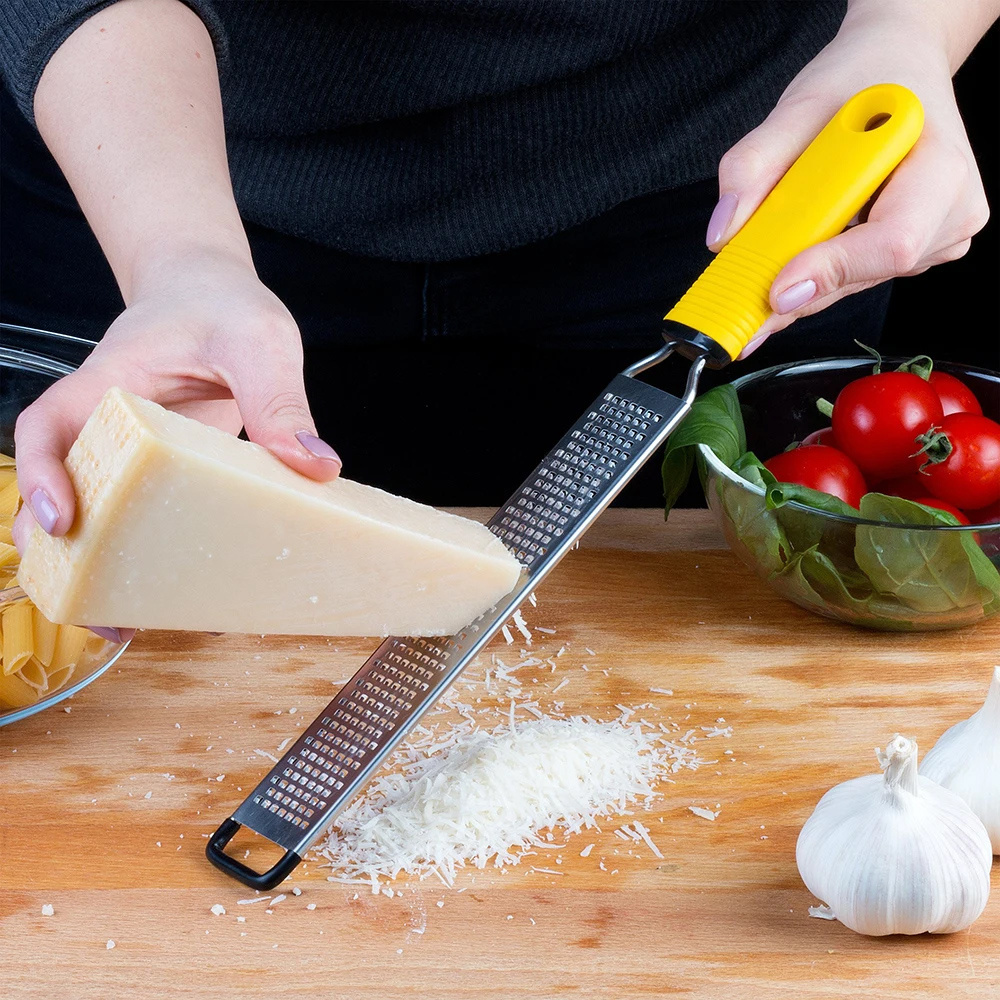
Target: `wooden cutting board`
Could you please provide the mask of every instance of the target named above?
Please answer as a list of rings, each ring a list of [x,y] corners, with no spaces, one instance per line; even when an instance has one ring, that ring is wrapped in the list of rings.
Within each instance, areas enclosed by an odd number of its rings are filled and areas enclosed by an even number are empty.
[[[943,729],[977,709],[1000,653],[1000,620],[952,633],[907,636],[865,632],[815,617],[773,597],[729,554],[705,512],[677,512],[667,528],[657,511],[610,511],[541,589],[527,624],[556,631],[535,633],[531,650],[545,658],[565,647],[556,671],[525,667],[520,678],[545,702],[562,701],[564,711],[614,717],[617,705],[642,705],[645,719],[733,731],[695,744],[706,764],[678,773],[644,821],[664,858],[605,831],[574,837],[557,855],[509,869],[465,872],[451,891],[436,880],[402,884],[394,897],[327,882],[327,871],[310,861],[280,888],[286,899],[239,903],[256,895],[214,870],[203,857],[204,839],[269,769],[281,743],[305,726],[374,647],[370,641],[142,633],[116,668],[67,704],[0,731],[0,980],[10,998],[290,998],[446,1000],[571,997],[816,997],[977,998],[1000,996],[1000,864],[993,868],[993,899],[971,931],[947,937],[868,939],[806,913],[813,900],[798,878],[793,853],[798,831],[823,791],[843,779],[876,770],[873,749],[899,730],[929,748]],[[510,663],[521,646],[498,639],[490,649]],[[713,822],[691,813],[691,805],[719,811]],[[249,862],[266,865],[264,852],[255,848]]]

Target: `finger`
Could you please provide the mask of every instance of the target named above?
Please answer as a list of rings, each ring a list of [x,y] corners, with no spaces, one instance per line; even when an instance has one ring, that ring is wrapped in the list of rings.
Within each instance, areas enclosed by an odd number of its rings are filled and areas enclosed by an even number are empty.
[[[938,143],[919,144],[896,171],[872,207],[867,221],[802,252],[786,265],[773,282],[770,294],[771,309],[780,314],[796,312],[812,300],[820,300],[839,289],[854,285],[874,284],[896,276],[915,274],[950,256],[954,247],[972,236],[953,220],[955,215],[966,215],[961,187],[969,172],[962,158],[945,155]]]
[[[61,536],[69,530],[75,515],[75,499],[73,489],[63,464],[68,450],[107,386],[81,370],[57,382],[18,416],[15,429],[18,488],[36,522],[50,535]]]
[[[736,359],[738,361],[746,360],[748,358],[765,343],[771,334],[766,332],[762,332],[755,335],[745,346]]]
[[[119,644],[129,641],[135,634],[135,629],[118,628],[101,626],[85,626],[93,633],[111,642]]]
[[[745,360],[763,345],[769,337],[785,330],[797,320],[821,311],[848,295],[860,292],[875,286],[878,282],[863,282],[840,288],[821,298],[815,298],[799,309],[791,313],[783,314],[772,312],[740,354],[736,360]]]
[[[243,427],[243,422],[235,401],[231,397],[220,399],[199,399],[187,400],[169,407],[175,411],[203,423],[220,428],[234,435],[238,435]]]
[[[28,544],[31,535],[37,523],[30,506],[24,503],[16,517],[12,529],[13,541],[19,555],[23,556]]]
[[[335,450],[317,435],[305,392],[301,366],[291,361],[272,360],[251,370],[243,369],[230,379],[230,384],[241,413],[248,439],[266,448],[288,466],[318,481],[330,481],[339,475],[342,463]]]
[[[706,235],[706,244],[716,252],[741,228],[775,185],[840,106],[833,96],[816,95],[783,98],[760,126],[749,133],[726,152],[719,163],[719,183],[720,199],[712,215]]]

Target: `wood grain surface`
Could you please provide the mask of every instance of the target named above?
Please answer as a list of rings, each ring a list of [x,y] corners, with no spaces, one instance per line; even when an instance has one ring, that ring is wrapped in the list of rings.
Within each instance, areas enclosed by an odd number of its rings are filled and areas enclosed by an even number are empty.
[[[608,823],[601,834],[573,837],[549,874],[518,868],[463,872],[451,891],[435,880],[402,884],[394,898],[327,882],[327,872],[312,859],[281,888],[286,900],[239,904],[255,895],[214,870],[203,857],[205,838],[266,772],[281,743],[308,723],[373,648],[371,641],[143,633],[115,668],[67,704],[0,731],[0,993],[7,998],[325,998],[332,1000],[505,1000],[509,998],[794,997],[990,998],[1000,996],[1000,864],[993,868],[993,899],[972,930],[947,937],[868,939],[806,913],[813,900],[798,878],[793,853],[798,830],[822,793],[838,781],[877,769],[872,749],[900,730],[928,749],[946,727],[977,709],[1000,653],[1000,619],[950,634],[896,635],[862,631],[812,616],[772,596],[728,553],[705,512],[677,512],[666,527],[657,511],[610,511],[540,589],[537,608],[525,608],[527,623],[557,631],[535,634],[533,649],[547,655],[567,646],[557,672],[522,670],[544,705],[558,682],[565,711],[614,717],[616,704],[644,704],[644,717],[693,727],[731,724],[733,734],[696,744],[709,765],[679,773],[644,820],[665,858],[621,841]],[[715,822],[693,815],[691,804],[720,810]],[[257,841],[249,863],[268,863]]]

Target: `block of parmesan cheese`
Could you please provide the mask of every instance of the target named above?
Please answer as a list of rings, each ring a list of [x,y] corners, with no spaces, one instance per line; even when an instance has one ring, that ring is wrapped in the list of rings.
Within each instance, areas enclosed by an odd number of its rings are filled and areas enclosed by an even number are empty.
[[[343,478],[321,485],[291,470],[264,449],[122,391],[111,388],[90,417],[65,461],[79,503],[73,528],[64,538],[52,538],[36,527],[20,565],[19,582],[44,615],[53,622],[226,632],[337,635],[451,635],[459,630],[513,589],[521,570],[517,560],[483,525]]]

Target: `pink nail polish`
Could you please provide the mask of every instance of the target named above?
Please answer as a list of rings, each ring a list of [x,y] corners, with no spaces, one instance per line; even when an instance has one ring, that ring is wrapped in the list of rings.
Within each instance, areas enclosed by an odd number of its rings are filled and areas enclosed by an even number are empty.
[[[38,488],[31,494],[30,501],[31,510],[36,520],[45,532],[51,534],[59,518],[59,510],[51,499],[42,489]]]
[[[749,357],[765,343],[770,334],[759,334],[750,340],[740,353],[737,360],[744,360]]]
[[[342,464],[342,461],[337,453],[329,444],[310,432],[304,431],[300,431],[294,435],[301,445],[314,456]]]
[[[809,278],[791,285],[778,295],[776,300],[777,312],[783,314],[791,312],[801,307],[807,303],[815,296],[817,288],[815,282]]]
[[[111,627],[89,626],[88,629],[100,637],[115,643],[121,643],[123,640],[119,629]]]
[[[733,193],[727,193],[720,198],[712,213],[706,232],[706,245],[711,246],[721,241],[734,217],[738,203],[738,196]]]

